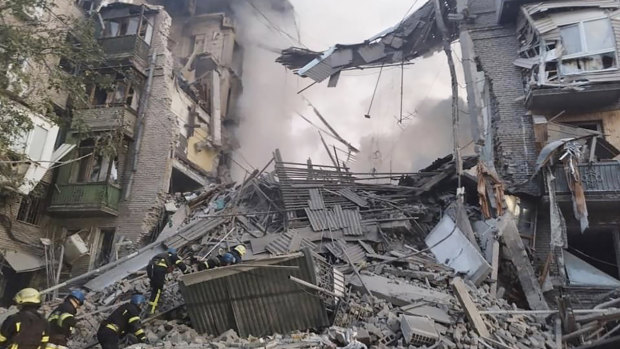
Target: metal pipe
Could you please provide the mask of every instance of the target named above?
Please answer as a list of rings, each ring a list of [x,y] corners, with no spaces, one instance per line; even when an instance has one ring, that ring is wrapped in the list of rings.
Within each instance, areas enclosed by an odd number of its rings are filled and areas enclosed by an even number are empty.
[[[357,268],[353,263],[348,254],[346,251],[346,247],[343,243],[339,241],[338,244],[342,250],[344,255],[346,258],[348,263],[352,268],[354,272],[360,281],[365,291],[369,296],[373,297],[372,293],[367,286],[360,274],[358,269]]]
[[[226,239],[235,229],[235,227],[234,227],[226,234],[225,234],[223,238],[216,244],[200,259],[198,260],[203,261],[213,252],[213,251],[216,247]]]
[[[328,290],[315,285],[306,281],[300,279],[293,276],[289,276],[289,279],[294,282],[303,286],[325,293],[334,297],[340,298],[341,297],[336,294]]]
[[[139,106],[137,123],[136,128],[136,135],[134,143],[131,165],[127,182],[125,185],[125,192],[123,197],[125,200],[129,198],[134,180],[134,175],[137,169],[138,157],[141,147],[141,141],[143,133],[145,115],[152,88],[152,83],[157,55],[158,54],[154,51],[151,56],[145,94],[143,97]]]
[[[77,276],[62,283],[56,285],[47,289],[40,291],[40,294],[45,294],[76,282],[90,277],[98,273],[109,270],[119,264],[136,256],[140,253],[140,250],[128,255],[114,262],[105,265],[101,267],[81,275]],[[149,244],[145,248],[152,246],[154,244]],[[159,242],[156,243],[159,244]]]
[[[60,278],[62,269],[64,254],[64,244],[62,244],[61,247],[59,260],[58,264],[58,268],[55,280],[55,285],[56,285],[60,282]],[[58,295],[58,291],[56,289],[53,294],[53,296],[55,299]]]

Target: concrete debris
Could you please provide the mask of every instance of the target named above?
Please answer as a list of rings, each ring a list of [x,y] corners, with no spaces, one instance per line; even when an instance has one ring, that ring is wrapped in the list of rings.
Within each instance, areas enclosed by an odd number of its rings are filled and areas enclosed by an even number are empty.
[[[149,344],[135,344],[129,348],[229,348],[233,347],[296,348],[362,348],[387,346],[441,348],[555,348],[556,332],[544,316],[554,316],[542,297],[535,271],[530,264],[514,218],[507,213],[498,220],[485,220],[479,207],[469,203],[477,201],[476,183],[464,181],[468,195],[458,210],[460,223],[456,225],[446,210],[459,200],[453,193],[455,183],[454,164],[450,157],[440,159],[423,172],[400,176],[397,184],[369,184],[363,174],[352,174],[345,169],[313,164],[305,165],[283,162],[276,150],[273,173],[254,172],[242,185],[212,187],[191,195],[191,202],[177,202],[174,222],[165,231],[165,237],[156,241],[159,250],[173,245],[194,272],[188,275],[175,271],[168,276],[159,313],[143,319]],[[105,287],[88,292],[86,301],[79,313],[80,321],[68,347],[81,349],[91,347],[98,325],[112,310],[135,293],[149,294],[148,280],[141,266],[132,265],[125,276]],[[199,271],[197,262],[221,253],[241,243],[245,244],[247,251],[242,264]],[[523,295],[521,301],[539,312],[520,309],[500,296],[513,290],[512,284],[502,284],[502,275],[513,275],[515,266]],[[514,265],[509,269],[496,262],[500,278],[491,281],[491,267],[479,251],[488,251],[495,241],[503,260],[509,259]],[[359,225],[354,236],[347,229],[351,222],[343,212],[355,212]],[[599,322],[617,318],[612,307],[604,318],[599,313],[585,314]],[[97,279],[117,280],[118,269],[98,274]],[[128,261],[143,261],[141,254],[152,253],[152,249],[141,249]],[[310,319],[305,303],[311,304],[321,320]],[[443,251],[451,236],[461,236],[457,245]],[[57,304],[57,300],[46,303],[43,310],[47,313]],[[67,285],[80,286],[80,279],[64,281]],[[469,238],[460,231],[459,226],[469,226]],[[474,264],[462,260],[463,256],[476,256]],[[311,217],[308,211],[332,213]],[[278,301],[286,307],[274,307]],[[474,165],[475,159],[464,162]]]

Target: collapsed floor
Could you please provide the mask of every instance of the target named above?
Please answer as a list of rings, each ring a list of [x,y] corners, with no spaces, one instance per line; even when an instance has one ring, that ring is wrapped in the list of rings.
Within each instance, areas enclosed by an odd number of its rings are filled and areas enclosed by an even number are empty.
[[[557,312],[548,308],[513,218],[507,212],[496,219],[485,220],[477,203],[476,180],[466,175],[461,178],[466,194],[457,198],[455,191],[457,180],[455,167],[451,157],[440,159],[424,170],[411,174],[397,174],[398,184],[389,184],[395,175],[351,173],[347,168],[283,162],[276,150],[274,172],[253,172],[237,187],[220,185],[176,198],[175,209],[169,224],[156,240],[128,258],[117,261],[86,283],[84,278],[69,280],[66,284],[90,289],[77,331],[70,344],[70,348],[86,348],[95,346],[94,336],[100,322],[117,306],[135,292],[149,293],[148,281],[143,270],[150,257],[170,246],[176,247],[187,263],[205,258],[243,242],[249,248],[242,268],[233,266],[181,275],[178,270],[169,277],[159,311],[144,320],[150,344],[139,347],[221,348],[232,347],[266,347],[273,348],[402,346],[430,348],[561,348],[565,345],[577,346],[609,337],[618,327],[612,328],[620,317],[612,302],[606,302],[597,309],[573,313],[562,310],[575,323],[571,333],[564,333]],[[279,283],[266,295],[258,295],[250,288],[253,272],[264,282]],[[235,285],[236,299],[229,293],[218,299],[197,292],[215,293],[218,279]],[[303,313],[307,302],[320,305],[319,312],[328,316],[311,319]],[[232,304],[222,312],[234,312],[232,321],[216,308],[226,302]],[[243,310],[249,319],[239,318],[239,302],[245,302]],[[467,157],[464,168],[472,168],[477,159]],[[303,280],[290,291],[293,274]],[[250,320],[263,323],[248,328],[243,322]],[[598,326],[595,336],[582,329]],[[58,299],[43,307],[48,314]],[[288,316],[286,325],[277,323],[282,316]],[[231,278],[245,276],[245,285]],[[302,303],[285,303],[293,297]],[[517,304],[536,310],[520,310]],[[289,276],[280,281],[277,275]],[[288,331],[276,334],[283,327]]]

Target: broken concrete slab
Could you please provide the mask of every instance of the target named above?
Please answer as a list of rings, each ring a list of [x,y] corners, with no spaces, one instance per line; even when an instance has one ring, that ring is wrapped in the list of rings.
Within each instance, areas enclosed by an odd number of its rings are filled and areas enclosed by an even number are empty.
[[[434,321],[448,325],[452,325],[454,323],[454,319],[449,315],[448,311],[439,308],[431,305],[424,305],[413,304],[401,307],[401,310],[407,314],[411,315],[422,316],[427,316],[434,320]]]
[[[448,215],[444,216],[428,235],[425,240],[426,243],[439,262],[444,264],[454,269],[455,271],[465,273],[468,279],[478,285],[491,273],[492,269],[490,265]]]
[[[419,300],[424,300],[441,304],[449,304],[453,298],[451,295],[438,291],[432,289],[428,289],[417,286],[401,281],[389,279],[385,277],[377,275],[366,275],[362,274],[361,278],[371,292],[377,297],[385,299],[395,305],[400,306],[406,305]],[[360,291],[363,286],[356,276],[350,280],[350,283]]]
[[[516,269],[521,286],[529,306],[533,310],[548,310],[549,308],[546,302],[535,273],[520,236],[513,216],[508,212],[501,217],[498,224],[498,228],[501,233],[501,241],[503,244],[502,249],[503,257],[511,261]]]

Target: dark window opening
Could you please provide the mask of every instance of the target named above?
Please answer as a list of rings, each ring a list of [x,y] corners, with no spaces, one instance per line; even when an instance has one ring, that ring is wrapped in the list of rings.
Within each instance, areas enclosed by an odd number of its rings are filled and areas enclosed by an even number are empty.
[[[42,203],[42,198],[31,195],[22,198],[19,209],[17,217],[17,221],[35,225],[39,225],[41,214],[42,216],[42,208],[44,207]]]
[[[576,256],[586,262],[607,274],[616,278],[620,277],[617,264],[615,257],[615,252],[612,231],[602,230],[589,230],[585,233],[576,232],[572,234],[568,233],[568,251]]]
[[[153,25],[145,18],[142,19],[142,23],[141,24],[139,15],[134,17],[129,17],[109,19],[104,20],[105,28],[103,34],[105,38],[126,36],[137,35],[150,45],[153,32]]]
[[[118,184],[118,168],[117,170],[118,159],[95,153],[95,143],[93,139],[88,139],[81,142],[78,151],[78,156],[80,159],[74,167],[72,177],[74,182],[79,183],[88,183],[107,182],[115,184]]]
[[[122,76],[119,76],[117,80],[112,87],[105,89],[99,86],[92,86],[90,92],[90,104],[93,106],[105,107],[112,106],[120,106],[124,105],[135,111],[138,109],[141,95],[142,84],[138,82],[124,80]]]
[[[101,240],[100,246],[95,264],[95,268],[106,264],[112,261],[113,257],[115,236],[115,228],[110,228],[108,229],[101,229],[100,234],[100,242]]]

